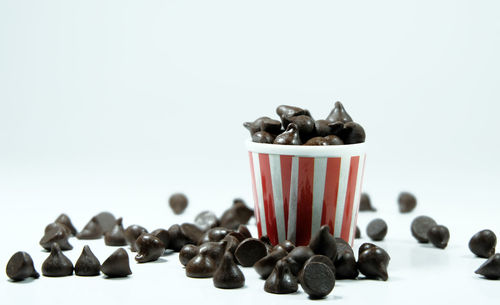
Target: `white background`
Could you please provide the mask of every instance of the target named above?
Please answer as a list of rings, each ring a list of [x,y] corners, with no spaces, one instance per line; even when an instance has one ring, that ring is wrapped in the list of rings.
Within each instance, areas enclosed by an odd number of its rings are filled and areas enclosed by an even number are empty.
[[[0,223],[3,241],[0,253],[0,262],[4,265],[12,253],[23,248],[32,254],[39,268],[46,255],[37,244],[45,226],[62,212],[68,213],[79,229],[96,213],[107,209],[124,218],[124,224],[139,223],[151,229],[193,219],[197,212],[208,208],[220,213],[239,195],[251,203],[249,166],[243,143],[249,136],[241,124],[263,115],[273,116],[276,105],[289,104],[307,107],[315,118],[325,118],[336,100],[341,100],[355,120],[367,130],[368,155],[364,189],[369,192],[380,213],[360,215],[362,228],[374,216],[386,218],[390,231],[383,245],[391,252],[390,280],[386,283],[368,281],[340,282],[327,300],[357,303],[370,297],[387,303],[418,302],[422,300],[489,303],[499,297],[498,282],[482,280],[473,273],[483,260],[473,258],[466,245],[472,233],[487,227],[500,234],[498,188],[500,184],[499,142],[500,120],[500,4],[496,1],[106,1],[42,1],[0,0]],[[278,297],[263,292],[253,270],[247,270],[247,288],[234,292],[215,290],[209,281],[195,281],[179,275],[183,273],[175,256],[169,256],[164,263],[133,266],[133,279],[118,281],[79,278],[53,279],[42,278],[26,285],[0,280],[0,294],[11,303],[60,303],[68,297],[109,298],[129,303],[144,302],[143,292],[149,291],[148,301],[164,297],[164,302],[183,303],[183,296],[195,294],[212,303],[237,299],[244,303],[305,302],[305,295]],[[443,251],[416,244],[408,232],[411,219],[421,213],[430,215],[449,227],[452,235],[449,248]],[[412,190],[419,198],[419,208],[411,215],[400,216],[396,211],[396,197],[400,190]],[[177,190],[187,193],[191,203],[184,216],[173,217],[166,206],[166,197]],[[102,246],[102,240],[90,244],[102,261],[112,250]],[[67,255],[76,260],[84,243],[73,241],[76,249]]]

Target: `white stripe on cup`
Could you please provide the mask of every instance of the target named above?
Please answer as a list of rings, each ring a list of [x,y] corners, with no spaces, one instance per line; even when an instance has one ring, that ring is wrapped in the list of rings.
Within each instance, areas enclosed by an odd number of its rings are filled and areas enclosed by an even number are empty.
[[[321,225],[322,211],[324,195],[326,175],[327,158],[323,157],[319,157],[314,159],[314,167],[313,190],[313,201],[312,212],[311,233],[312,237],[319,229]]]
[[[361,190],[362,176],[364,165],[365,157],[364,159],[364,154],[359,155],[359,163],[358,167],[356,184],[354,202],[353,207],[353,211],[351,220],[350,232],[348,242],[351,243],[353,239],[356,229],[356,225],[354,224],[359,206],[360,196]]]
[[[267,235],[266,222],[266,218],[264,206],[263,197],[262,180],[260,168],[259,153],[252,152],[254,168],[255,177],[255,181],[257,193],[259,207],[259,211],[262,235]]]
[[[345,204],[348,180],[349,180],[350,160],[350,156],[342,156],[341,160],[339,180],[339,184],[336,210],[334,236],[339,238],[341,235],[341,231],[343,219]]]
[[[292,159],[291,175],[290,188],[289,210],[288,221],[288,226],[287,239],[295,243],[296,239],[296,234],[297,202],[298,182],[299,158],[295,156]]]
[[[269,157],[271,177],[272,179],[272,185],[274,202],[274,206],[276,218],[276,224],[278,236],[278,239],[280,242],[286,239],[286,236],[284,218],[283,195],[282,182],[281,168],[280,155],[270,154]]]

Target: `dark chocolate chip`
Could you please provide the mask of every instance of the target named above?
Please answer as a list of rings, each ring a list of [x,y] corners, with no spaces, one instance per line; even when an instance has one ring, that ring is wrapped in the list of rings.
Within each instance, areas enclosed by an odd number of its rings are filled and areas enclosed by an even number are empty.
[[[385,281],[388,279],[387,267],[390,261],[390,257],[384,249],[377,247],[372,247],[367,249],[360,253],[358,260],[357,266],[359,271],[368,278],[375,279],[381,279]]]
[[[277,262],[278,261],[285,257],[288,253],[287,251],[282,248],[277,248],[270,253],[266,256],[257,261],[253,266],[256,272],[260,275],[262,279],[267,279],[267,278],[272,272]]]
[[[328,225],[323,225],[319,230],[311,239],[309,244],[309,248],[316,254],[324,255],[328,257],[333,261],[336,259],[337,253],[337,248],[335,238],[330,234],[330,230]]]
[[[135,244],[136,244],[138,254],[135,256],[135,260],[139,263],[144,263],[148,262],[155,261],[162,256],[165,251],[165,246],[161,240],[155,236],[151,234],[147,233],[142,233],[137,239]]]
[[[182,214],[186,208],[188,204],[188,198],[182,193],[176,193],[172,195],[171,195],[169,199],[169,205],[175,214]]]
[[[101,226],[97,217],[93,217],[77,235],[78,240],[79,239],[85,240],[96,239],[100,239],[102,236],[104,232],[103,228]]]
[[[276,136],[275,140],[274,140],[273,144],[290,145],[301,145],[302,143],[301,138],[300,138],[297,125],[290,123],[287,128],[284,132]]]
[[[297,115],[299,116],[294,116],[289,118],[289,121],[297,126],[298,131],[302,142],[307,142],[307,140],[314,136],[315,128],[315,122],[310,116],[304,115]]]
[[[261,240],[254,238],[248,238],[240,243],[235,251],[235,256],[237,260],[242,266],[247,267],[251,267],[259,260],[267,255],[267,248],[265,244]]]
[[[39,243],[45,250],[51,250],[52,243],[56,243],[60,246],[61,250],[70,250],[74,247],[69,243],[68,239],[70,234],[67,228],[59,226],[54,226],[53,228],[49,229],[41,239]]]
[[[119,248],[108,257],[103,263],[101,267],[101,270],[108,278],[125,277],[132,274],[129,264],[129,258],[127,252],[123,248]]]
[[[308,263],[317,262],[326,264],[332,271],[335,275],[335,266],[331,259],[323,255],[312,255],[304,264],[304,266],[308,264]]]
[[[279,243],[279,244],[275,246],[275,248],[279,246],[281,247],[288,252],[291,252],[295,247],[294,243],[289,240],[285,240]]]
[[[103,233],[101,234],[103,235],[107,232],[111,231],[114,226],[116,222],[116,217],[115,219],[114,215],[109,212],[101,212],[95,216],[96,220],[99,224],[102,229]]]
[[[232,253],[234,257],[234,254],[240,242],[236,237],[230,235],[226,235],[222,240],[227,242],[226,249],[226,251],[228,251]]]
[[[362,193],[361,195],[359,207],[359,211],[376,211],[376,207],[375,209],[371,204],[371,200],[368,194],[366,193]]]
[[[213,212],[209,211],[203,211],[196,216],[194,222],[202,231],[206,231],[219,225],[219,220],[218,218]]]
[[[374,244],[372,243],[364,243],[359,247],[358,252],[358,258],[360,254],[366,250],[369,250],[367,249],[378,247]]]
[[[277,107],[276,112],[280,118],[282,122],[283,128],[286,128],[290,122],[288,118],[300,115],[309,115],[310,117],[310,113],[308,111],[298,107],[286,105],[281,105]]]
[[[80,256],[74,266],[75,274],[79,276],[96,276],[100,274],[100,262],[91,250],[88,245],[85,245]]]
[[[329,135],[324,137],[325,140],[327,145],[342,145],[344,144],[343,140],[339,137],[335,135]]]
[[[217,266],[218,266],[226,250],[227,246],[227,241],[224,240],[217,242],[208,242],[198,246],[198,253],[202,253],[200,252],[206,253],[209,257],[213,259]]]
[[[331,123],[331,122],[327,120],[316,120],[315,123],[315,128],[316,134],[320,137],[325,137],[329,135],[332,135],[334,131],[335,130],[328,125]]]
[[[277,120],[272,119],[268,117],[261,117],[252,122],[246,122],[242,125],[249,130],[250,134],[253,135],[258,132],[266,132],[272,134],[277,134],[280,132],[281,128],[281,122]]]
[[[482,264],[475,272],[477,274],[483,275],[485,277],[489,279],[496,280],[500,279],[500,252],[489,257],[487,261]]]
[[[144,233],[148,233],[147,229],[139,225],[131,225],[126,228],[126,229],[124,233],[127,242],[130,246],[131,251],[133,252],[137,252],[137,248],[135,243],[137,239],[140,235]]]
[[[204,232],[200,239],[199,238],[198,244],[202,244],[208,242],[214,241],[218,241],[222,240],[225,236],[232,232],[233,231],[224,227],[216,227],[214,228],[207,230],[209,231]]]
[[[361,237],[361,235],[360,230],[358,226],[356,226],[355,237],[355,239],[360,239]]]
[[[42,267],[42,275],[50,277],[57,277],[68,276],[73,274],[73,265],[71,261],[63,254],[58,244],[54,242],[51,247],[51,252],[47,259],[43,262]]]
[[[411,232],[413,236],[414,237],[421,243],[428,243],[429,241],[427,235],[428,230],[433,226],[438,224],[433,220],[433,219],[427,216],[418,216],[412,221],[411,226]]]
[[[367,235],[374,241],[380,241],[384,239],[387,233],[388,229],[388,227],[386,223],[383,219],[378,218],[373,220],[368,224],[367,229]]]
[[[187,239],[187,243],[193,244],[197,244],[204,232],[197,226],[193,224],[189,223],[182,223],[180,227],[182,233]]]
[[[340,280],[343,279],[356,279],[359,274],[355,257],[353,252],[345,252],[339,256],[335,262],[336,271],[335,272],[336,278]]]
[[[182,265],[186,266],[189,261],[198,254],[198,251],[199,247],[195,245],[191,244],[187,244],[183,246],[179,253],[179,259]]]
[[[236,232],[240,233],[244,238],[251,238],[252,236],[246,225],[240,225],[237,230]]]
[[[312,146],[316,145],[320,146],[324,146],[328,145],[326,139],[323,137],[314,137],[307,140],[307,142],[303,145]]]
[[[33,261],[31,257],[28,253],[21,251],[14,253],[9,260],[6,267],[6,273],[11,280],[16,281],[21,281],[27,278],[31,277],[37,279],[40,275],[35,269]]]
[[[266,280],[264,286],[264,290],[269,293],[280,294],[287,294],[296,292],[298,289],[298,285],[296,277],[292,273],[288,264],[286,260],[282,259],[277,262],[272,272]]]
[[[47,225],[44,230],[44,234],[46,234],[50,231],[57,228],[58,229],[65,231],[68,236],[72,234],[71,233],[70,229],[66,226],[60,223],[59,223],[54,222]]]
[[[220,266],[218,267],[213,276],[213,282],[215,287],[225,289],[234,289],[243,287],[245,283],[245,278],[242,272],[239,268],[234,262],[233,256],[230,252],[226,252],[223,256]]]
[[[118,218],[116,221],[115,225],[111,230],[111,231],[106,232],[104,238],[105,244],[109,246],[123,246],[127,245],[127,241],[125,236],[125,232],[122,223],[122,218]]]
[[[344,144],[354,144],[361,143],[365,142],[366,136],[365,132],[363,128],[360,124],[353,122],[349,122],[344,124],[343,128],[339,133],[340,138],[343,140]]]
[[[337,249],[337,258],[338,260],[339,256],[344,254],[345,253],[350,253],[354,254],[354,252],[350,245],[345,241],[341,238],[335,238]]]
[[[428,240],[436,247],[442,249],[446,248],[450,238],[450,234],[448,228],[444,226],[440,225],[436,225],[431,227],[427,233]]]
[[[70,219],[67,215],[63,213],[64,214],[59,215],[55,221],[53,222],[58,223],[59,223],[66,226],[70,231],[72,233],[70,234],[74,236],[77,234],[77,230],[76,229],[72,223]]]
[[[244,201],[239,198],[233,199],[233,205],[222,214],[220,221],[221,226],[231,230],[236,230],[240,224],[246,225],[251,217],[254,215],[254,211],[248,207]]]
[[[343,106],[341,102],[337,101],[334,106],[334,107],[326,119],[327,121],[334,122],[340,122],[345,123],[352,122],[352,119],[346,111]]]
[[[408,213],[410,212],[416,207],[417,201],[416,197],[412,194],[408,192],[401,192],[398,197],[398,201],[399,211],[402,213]]]
[[[323,263],[319,262],[313,262],[305,264],[299,275],[299,279],[302,287],[304,291],[308,294],[311,299],[316,299],[323,298],[329,294],[333,289],[335,285],[335,276],[330,267]]]
[[[168,231],[160,228],[161,229],[157,229],[151,232],[152,235],[158,238],[162,241],[165,246],[165,250],[166,248],[167,250],[170,243],[170,236]]]
[[[182,233],[180,225],[176,224],[174,224],[168,229],[168,233],[170,238],[170,243],[169,241],[168,249],[170,249],[176,252],[179,252],[185,244],[188,244],[189,242],[188,238]]]
[[[312,249],[308,246],[298,246],[293,249],[285,258],[293,275],[298,275],[304,264],[307,260],[315,254]]]
[[[199,251],[199,253],[190,260],[186,265],[185,269],[187,277],[198,278],[205,278],[212,277],[214,273],[217,268],[217,265],[213,258],[209,256],[207,252],[209,250],[206,248]]]
[[[470,240],[468,245],[470,250],[476,255],[484,258],[488,258],[495,253],[495,248],[497,243],[497,239],[495,233],[490,230],[485,229],[479,232],[472,236]]]

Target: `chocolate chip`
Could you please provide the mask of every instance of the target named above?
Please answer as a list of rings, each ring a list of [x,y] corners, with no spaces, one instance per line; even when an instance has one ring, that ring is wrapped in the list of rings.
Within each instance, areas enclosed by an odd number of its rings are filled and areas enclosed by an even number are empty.
[[[72,223],[70,219],[67,215],[63,213],[64,214],[59,215],[55,221],[53,222],[58,223],[59,223],[66,226],[70,231],[72,233],[70,234],[74,236],[77,234],[77,230],[76,229]]]
[[[450,234],[448,228],[444,226],[440,225],[436,225],[431,227],[427,233],[428,240],[435,246],[438,248],[442,249],[446,248],[447,245],[450,238]]]
[[[330,230],[328,225],[323,225],[319,230],[312,238],[309,244],[309,248],[316,254],[324,255],[328,257],[333,261],[336,259],[337,253],[337,248],[335,238],[330,234]]]
[[[354,144],[361,143],[365,142],[366,136],[365,132],[363,128],[360,124],[353,122],[349,122],[344,124],[343,128],[339,133],[340,138],[343,140],[344,144]]]
[[[489,279],[496,280],[500,279],[500,252],[489,257],[487,261],[482,264],[475,272],[477,274],[483,275],[485,277]]]
[[[213,282],[215,287],[225,289],[231,289],[240,288],[244,286],[245,282],[245,278],[242,272],[239,268],[234,262],[233,256],[230,252],[226,252],[223,257],[220,265],[215,272],[213,276]]]
[[[319,262],[312,262],[304,265],[304,266],[299,275],[299,279],[302,287],[304,291],[308,294],[311,299],[316,299],[323,298],[329,294],[333,289],[335,285],[335,276],[330,267],[323,263]]]
[[[224,227],[215,227],[203,233],[198,242],[198,244],[202,244],[208,242],[214,241],[218,241],[222,240],[225,236],[232,232],[232,230],[230,230]]]
[[[234,254],[240,242],[236,237],[230,235],[226,235],[222,240],[227,242],[226,249],[226,251],[228,251],[232,253],[234,257]]]
[[[180,193],[176,193],[172,195],[171,195],[169,199],[169,204],[174,213],[178,215],[184,212],[188,204],[188,199],[185,194]]]
[[[329,135],[323,138],[325,139],[327,145],[342,145],[344,144],[343,140],[339,137],[335,135]]]
[[[119,248],[108,257],[103,263],[101,267],[101,270],[108,278],[125,277],[132,274],[129,264],[129,258],[127,252],[123,248]]]
[[[308,264],[308,263],[317,262],[325,264],[331,269],[334,274],[336,269],[334,264],[331,259],[323,255],[312,255],[304,264],[304,266]]]
[[[305,142],[313,136],[315,131],[315,122],[310,116],[304,115],[297,115],[299,116],[294,116],[289,118],[289,121],[297,126],[298,131],[302,142]]]
[[[315,145],[324,146],[328,145],[326,139],[323,137],[312,137],[314,138],[310,138],[304,145],[311,146]]]
[[[352,122],[352,119],[346,111],[343,106],[341,102],[337,101],[334,106],[334,107],[326,119],[327,121],[334,122],[340,122],[345,123]]]
[[[472,236],[469,242],[469,249],[476,255],[484,258],[488,258],[495,253],[495,248],[497,243],[497,239],[495,233],[490,230],[485,229],[479,232]]]
[[[250,134],[253,135],[258,132],[266,132],[272,134],[276,134],[280,133],[281,127],[281,122],[277,120],[272,119],[268,117],[261,117],[252,122],[246,122],[242,125],[249,130]]]
[[[50,231],[56,229],[62,230],[66,232],[66,235],[71,235],[71,233],[70,229],[66,226],[60,223],[59,223],[54,222],[47,225],[44,230],[44,234],[46,234]],[[49,248],[50,250],[50,245]]]
[[[315,254],[312,249],[308,246],[298,246],[293,249],[285,258],[293,275],[298,275],[299,272],[302,268],[305,262],[311,257]]]
[[[221,226],[231,230],[236,230],[240,224],[244,224],[243,225],[247,224],[250,218],[254,215],[254,210],[250,209],[242,199],[237,198],[233,200],[233,205],[222,214],[220,221]]]
[[[80,239],[84,240],[97,239],[101,238],[104,232],[103,228],[101,226],[97,217],[93,217],[77,235],[77,238]]]
[[[358,260],[357,266],[359,271],[368,278],[375,279],[381,279],[385,281],[388,279],[387,267],[390,261],[390,257],[384,249],[377,247],[372,247],[367,249],[360,253]]]
[[[399,211],[402,213],[408,213],[412,211],[416,206],[417,202],[416,197],[412,194],[408,192],[401,192],[398,197],[398,201]]]
[[[6,273],[9,278],[14,281],[21,281],[27,278],[31,277],[37,279],[40,275],[35,269],[33,261],[31,257],[28,253],[21,251],[14,253],[9,260],[6,267]]]
[[[102,229],[103,233],[102,232],[103,235],[107,232],[111,231],[114,226],[116,222],[116,217],[115,219],[114,215],[109,212],[101,212],[95,216],[97,222],[98,222]]]
[[[376,211],[376,210],[371,204],[371,200],[368,194],[366,193],[362,193],[361,195],[359,207],[359,211]]]
[[[384,239],[387,233],[388,229],[386,222],[382,219],[378,218],[373,220],[368,224],[367,229],[367,235],[374,241],[380,241]]]
[[[356,226],[355,235],[355,239],[360,239],[361,237],[361,235],[360,230],[358,226]]]
[[[118,218],[115,223],[115,225],[110,231],[105,233],[104,238],[105,244],[109,246],[123,246],[127,245],[127,241],[125,236],[125,232],[122,223],[122,218]]]
[[[252,236],[246,225],[240,225],[237,230],[236,232],[240,233],[244,238],[251,238]]]
[[[41,239],[39,243],[45,250],[51,250],[52,243],[56,243],[60,246],[61,250],[70,250],[74,247],[68,242],[69,235],[69,231],[63,227],[59,226],[54,226],[46,232],[44,236]]]
[[[139,263],[144,263],[148,262],[155,261],[162,256],[165,250],[165,246],[161,240],[155,236],[151,234],[147,233],[142,233],[137,239],[135,244],[136,244],[138,254],[135,256],[135,260]]]
[[[213,259],[217,266],[218,264],[219,266],[220,261],[226,250],[227,246],[227,241],[223,240],[222,241],[216,242],[210,242],[199,245],[198,249],[198,253],[202,253],[200,252],[206,253],[209,257]]]
[[[276,112],[280,118],[282,122],[283,127],[286,128],[289,124],[290,123],[289,118],[300,115],[309,115],[310,117],[310,113],[308,111],[298,107],[286,105],[281,105],[277,107]]]
[[[283,240],[285,241],[281,242],[272,249],[275,250],[276,250],[277,247],[280,247],[284,249],[285,251],[290,252],[295,248],[295,247],[294,243],[289,240]]]
[[[345,241],[341,238],[335,238],[337,249],[337,259],[342,255],[346,253],[350,253],[354,254],[354,252],[350,245]]]
[[[217,264],[207,253],[208,249],[206,248],[199,251],[199,253],[190,260],[186,265],[185,269],[187,277],[198,278],[205,278],[212,277],[214,273],[217,268]]]
[[[342,279],[356,279],[359,274],[357,265],[354,253],[350,252],[345,252],[336,259],[335,265],[336,269],[335,274],[337,279],[341,280]]]
[[[267,279],[267,278],[272,272],[277,262],[278,261],[285,257],[288,253],[287,251],[282,248],[277,248],[267,255],[256,262],[253,266],[256,272],[260,275],[262,279]]]
[[[316,134],[320,137],[325,137],[329,135],[332,135],[334,131],[329,125],[331,122],[327,120],[316,120],[315,123],[315,128]]]
[[[298,290],[298,285],[297,280],[291,272],[288,264],[286,260],[282,259],[277,262],[272,272],[266,280],[264,286],[264,290],[269,293],[280,294],[284,294],[293,293]]]
[[[173,224],[168,230],[170,241],[168,247],[170,249],[176,252],[179,252],[185,244],[188,244],[189,242],[188,238],[182,233],[180,225],[176,224]]]
[[[278,135],[275,139],[273,143],[273,144],[290,145],[301,145],[302,143],[301,138],[300,138],[297,125],[290,123],[284,132]]]
[[[372,243],[364,243],[359,247],[358,252],[358,258],[360,254],[366,250],[369,250],[367,249],[378,247],[374,244]]]
[[[247,267],[251,267],[259,260],[267,255],[267,250],[266,246],[263,242],[258,239],[254,238],[247,238],[239,244],[235,252],[235,256],[237,260],[242,266]]]
[[[132,252],[137,252],[136,241],[139,236],[143,233],[148,233],[148,231],[143,227],[139,225],[131,225],[127,227],[127,228],[124,232],[127,243],[129,244]]]
[[[273,144],[274,140],[275,140],[275,136],[267,132],[263,131],[258,131],[252,135],[252,142],[267,144]]]
[[[203,211],[196,216],[194,222],[202,231],[206,231],[219,225],[219,220],[218,218],[213,212],[209,211]]]
[[[203,234],[203,231],[195,225],[190,223],[182,223],[180,227],[182,234],[186,237],[187,241],[187,243],[194,244],[195,244],[199,241]]]
[[[179,259],[182,265],[186,266],[189,261],[198,254],[198,246],[191,244],[187,244],[183,246],[179,253]]]
[[[75,274],[79,276],[96,276],[100,274],[100,262],[91,250],[88,245],[85,245],[80,256],[74,266]]]
[[[429,239],[428,241],[427,233],[432,226],[437,225],[437,223],[431,218],[427,216],[418,216],[412,221],[411,226],[411,232],[413,236],[414,237],[421,243],[428,243]]]
[[[42,267],[42,275],[50,277],[57,277],[68,276],[73,274],[73,265],[71,261],[62,253],[61,249],[57,243],[53,243],[51,247],[51,252],[47,259],[43,262]]]
[[[162,241],[165,246],[165,250],[166,248],[167,250],[170,243],[170,236],[168,231],[160,228],[161,229],[157,229],[151,232],[152,235],[158,238]]]

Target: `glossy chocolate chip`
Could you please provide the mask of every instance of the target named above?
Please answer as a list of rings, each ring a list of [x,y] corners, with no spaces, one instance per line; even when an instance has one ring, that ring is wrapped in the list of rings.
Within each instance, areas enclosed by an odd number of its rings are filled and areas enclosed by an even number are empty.
[[[101,238],[104,232],[103,228],[101,226],[97,217],[93,217],[77,235],[77,238],[82,240],[99,239]]]
[[[264,286],[264,290],[269,293],[280,294],[287,294],[296,292],[298,289],[298,283],[296,277],[292,273],[286,260],[282,259],[277,262],[272,272],[266,280]]]
[[[233,256],[230,252],[226,252],[223,256],[220,266],[218,267],[213,276],[213,282],[215,287],[225,289],[234,289],[243,287],[245,283],[245,278],[242,272],[236,264],[235,264]]]
[[[101,267],[101,270],[108,278],[125,277],[129,275],[132,274],[129,263],[129,258],[127,252],[123,248],[119,248],[108,257],[103,263]]]
[[[227,241],[223,240],[222,241],[216,242],[210,242],[199,245],[198,249],[198,253],[202,253],[200,252],[206,253],[209,257],[213,259],[217,266],[222,258],[222,257],[226,251],[227,245]]]
[[[312,255],[304,264],[304,266],[308,264],[308,263],[317,262],[325,264],[331,269],[334,274],[335,274],[335,266],[331,259],[323,255]]]
[[[485,229],[479,232],[472,236],[470,240],[468,245],[470,250],[476,255],[484,258],[488,258],[495,253],[495,248],[497,243],[497,239],[495,233],[490,230]]]
[[[136,247],[135,242],[139,236],[143,233],[148,233],[148,231],[143,227],[139,225],[131,225],[126,228],[124,232],[127,243],[129,244],[132,252],[137,252],[137,248]]]
[[[416,208],[417,201],[416,197],[412,194],[408,192],[401,192],[398,197],[398,203],[399,211],[402,213],[408,213],[414,210],[415,206]]]
[[[116,217],[115,219],[114,215],[109,212],[101,212],[95,216],[96,221],[98,222],[103,231],[103,235],[107,232],[111,231],[114,226],[116,222]]]
[[[436,247],[442,249],[446,248],[450,238],[450,234],[448,228],[442,225],[436,225],[431,227],[427,233],[428,240]]]
[[[344,144],[343,140],[339,137],[335,135],[329,135],[324,137],[325,140],[327,145],[342,145]]]
[[[301,145],[302,143],[301,139],[299,134],[297,125],[290,123],[287,128],[284,132],[276,136],[275,140],[274,140],[273,144],[290,145]]]
[[[335,285],[335,276],[330,267],[323,263],[319,262],[312,262],[310,263],[306,263],[303,268],[299,274],[300,283],[304,291],[308,294],[311,299],[316,299],[323,298],[329,294],[333,289]]]
[[[334,107],[326,119],[327,121],[332,122],[340,122],[345,123],[352,122],[352,119],[346,111],[344,107],[341,102],[337,101],[334,106]]]
[[[337,253],[337,248],[335,238],[330,234],[330,230],[328,225],[323,225],[319,230],[311,239],[309,244],[309,248],[316,254],[324,255],[328,257],[333,261],[336,259]]]
[[[343,128],[339,133],[340,138],[343,140],[344,144],[354,144],[361,143],[365,142],[366,136],[365,132],[363,128],[360,124],[353,122],[349,122],[344,124]]]
[[[368,194],[366,193],[362,193],[361,195],[359,207],[359,211],[376,211],[376,207],[375,209],[371,204],[371,200]]]
[[[266,132],[272,134],[276,134],[280,133],[281,127],[281,122],[277,120],[272,119],[268,117],[261,117],[252,122],[247,122],[243,123],[244,127],[248,129],[251,135],[253,135],[258,132]]]
[[[74,266],[75,274],[79,276],[96,276],[100,274],[100,262],[91,250],[88,245],[85,245],[80,256]]]
[[[183,246],[179,253],[179,259],[182,265],[186,266],[189,261],[198,254],[198,251],[199,247],[195,245],[191,244],[187,244]]]
[[[315,127],[316,135],[320,137],[325,137],[329,135],[332,135],[334,131],[334,129],[328,125],[331,123],[331,122],[327,120],[316,120],[315,123]]]
[[[166,248],[167,250],[170,243],[170,236],[168,231],[160,228],[161,229],[157,229],[151,232],[152,235],[158,238],[162,241],[165,246],[165,250]]]
[[[187,277],[198,278],[205,278],[212,277],[214,273],[217,268],[217,263],[208,255],[206,247],[203,251],[200,250],[198,254],[191,259],[186,265],[185,269]]]
[[[371,243],[364,243],[361,245],[360,246],[358,250],[358,258],[360,254],[366,250],[369,250],[367,249],[378,247],[375,244]]]
[[[483,275],[485,277],[489,279],[496,280],[500,279],[500,252],[489,257],[487,261],[482,264],[475,272],[477,274]]]
[[[312,146],[317,145],[321,146],[325,146],[328,145],[326,139],[323,137],[314,137],[307,140],[307,142],[303,145]]]
[[[258,239],[254,238],[248,238],[240,243],[235,251],[235,256],[237,260],[242,266],[247,267],[251,267],[259,260],[267,255],[267,247],[263,242]]]
[[[356,226],[355,233],[355,239],[360,239],[361,237],[361,232],[358,226]]]
[[[14,253],[9,260],[6,267],[6,273],[9,278],[14,281],[21,281],[27,278],[31,277],[37,279],[40,275],[35,269],[33,261],[31,257],[28,253],[21,251]]]
[[[306,115],[297,115],[299,116],[294,116],[289,118],[289,121],[297,126],[298,131],[302,142],[307,142],[307,140],[314,136],[315,128],[315,122],[310,116]]]
[[[381,279],[385,281],[388,279],[387,269],[390,259],[390,257],[384,249],[377,247],[372,247],[367,249],[360,253],[357,264],[358,270],[364,275],[368,278],[375,279]]]
[[[148,233],[143,233],[136,239],[137,254],[134,259],[139,263],[144,263],[158,260],[162,256],[165,251],[165,245],[160,239],[153,235]]]
[[[54,222],[47,225],[44,230],[44,234],[46,234],[50,231],[54,229],[59,229],[65,231],[68,236],[72,234],[71,233],[70,229],[66,226],[60,223],[59,223]]]
[[[388,228],[387,224],[386,223],[383,219],[378,218],[373,220],[368,224],[367,229],[367,235],[374,241],[380,241],[384,239],[387,234]]]
[[[176,193],[172,195],[171,195],[169,199],[169,205],[173,212],[178,215],[183,213],[186,208],[188,204],[188,198],[182,193]]]
[[[345,253],[349,252],[350,253],[354,253],[354,252],[350,245],[345,241],[341,238],[335,238],[337,249],[337,260],[339,256],[344,254]]]
[[[61,250],[70,250],[74,247],[69,243],[68,239],[70,234],[68,229],[65,229],[65,227],[55,226],[48,230],[41,239],[39,243],[45,250],[51,250],[52,243],[56,243],[60,246]]]
[[[186,244],[190,243],[187,237],[182,233],[180,225],[176,224],[174,224],[168,229],[168,233],[170,238],[170,243],[169,241],[168,249],[170,249],[176,252],[179,252],[182,248]]]
[[[425,216],[418,216],[412,221],[411,226],[411,232],[414,238],[416,238],[418,242],[423,243],[428,243],[429,239],[428,241],[427,233],[431,227],[437,225],[437,224],[431,217]]]
[[[281,105],[277,107],[276,112],[280,118],[282,122],[283,128],[286,128],[290,122],[288,118],[300,115],[310,115],[308,111],[298,107],[286,105]]]
[[[340,280],[345,279],[356,279],[359,274],[357,265],[355,257],[353,252],[345,252],[336,259],[335,264],[336,270],[335,272],[336,278]]]
[[[231,230],[236,230],[240,224],[246,225],[251,217],[255,214],[252,208],[251,210],[242,199],[238,198],[233,200],[233,205],[222,214],[220,221],[221,226]]]
[[[42,275],[50,277],[57,277],[68,276],[73,274],[73,265],[71,261],[63,254],[58,244],[53,242],[50,254],[47,259],[43,262],[42,267]]]
[[[203,231],[197,226],[193,224],[189,223],[182,223],[180,227],[182,234],[186,237],[187,241],[187,243],[194,244],[195,244],[199,241],[203,234]]]
[[[287,251],[286,251],[282,248],[277,248],[267,255],[256,262],[253,266],[256,272],[260,275],[262,279],[267,279],[267,278],[272,272],[277,262],[278,261],[285,257],[288,253]]]
[[[288,252],[290,252],[295,248],[295,244],[289,240],[284,240],[274,247],[280,246],[285,250]]]
[[[202,244],[208,242],[214,241],[218,241],[222,240],[225,236],[232,232],[233,231],[224,227],[216,227],[214,228],[207,230],[209,231],[204,232],[200,239],[199,238],[198,244]]]
[[[226,249],[226,251],[228,251],[234,255],[235,252],[240,242],[236,237],[230,235],[226,235],[222,240],[227,242]]]
[[[122,218],[118,218],[115,223],[115,226],[109,231],[105,233],[104,238],[105,244],[109,246],[123,246],[127,245],[127,241],[125,235],[125,231],[123,227],[122,220]]]
[[[67,215],[63,213],[58,216],[54,222],[57,223],[59,223],[65,226],[70,230],[71,234],[71,235],[75,236],[77,234],[77,230],[76,229],[72,223],[68,215]]]
[[[299,273],[303,266],[306,261],[315,254],[309,247],[310,246],[300,246],[296,247],[284,258],[287,262],[291,271],[295,277]]]
[[[203,211],[196,216],[194,222],[202,231],[206,231],[219,225],[219,220],[217,216],[213,212],[209,211]]]
[[[236,232],[240,233],[244,238],[251,238],[252,236],[246,225],[240,225],[237,230]]]

